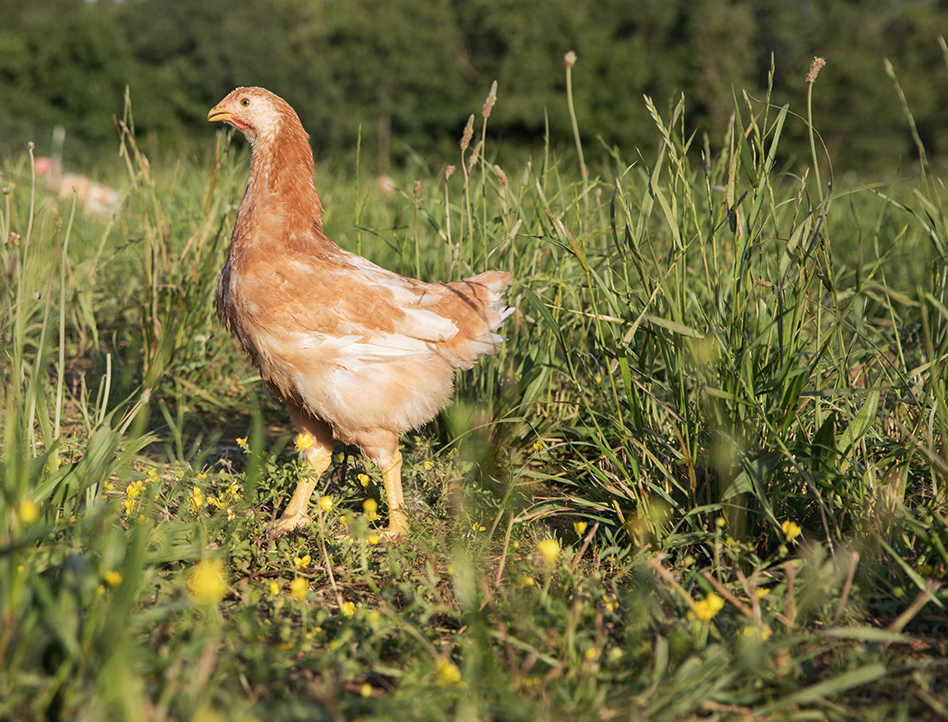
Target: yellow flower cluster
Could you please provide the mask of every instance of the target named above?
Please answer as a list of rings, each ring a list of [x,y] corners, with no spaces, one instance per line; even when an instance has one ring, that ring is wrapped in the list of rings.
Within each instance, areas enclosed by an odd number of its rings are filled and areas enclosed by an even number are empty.
[[[547,564],[552,565],[558,559],[560,552],[560,546],[556,539],[549,538],[543,540],[538,543],[538,549]]]
[[[227,592],[228,588],[225,578],[223,564],[220,559],[213,558],[203,560],[193,567],[188,575],[187,585],[190,596],[198,603],[210,605],[217,604]]]
[[[308,590],[308,583],[306,579],[302,577],[297,577],[290,583],[290,592],[293,597],[298,600],[305,600]]]
[[[461,683],[461,674],[459,668],[451,662],[443,659],[437,659],[436,663],[438,684],[443,685],[451,685]]]
[[[695,603],[695,613],[699,620],[704,621],[708,621],[714,617],[724,606],[724,602],[722,598],[713,593],[709,593],[705,599]]]
[[[302,557],[298,557],[294,558],[294,563],[297,569],[300,569],[309,566],[311,562],[311,558],[309,554],[306,554]]]
[[[357,475],[357,479],[363,487],[367,486],[371,478],[365,473],[360,473]]]
[[[788,541],[791,541],[802,534],[802,528],[794,522],[787,520],[789,521],[784,521],[781,528]]]
[[[372,498],[367,498],[362,505],[363,511],[369,522],[374,521],[378,519],[377,508],[377,502]]]
[[[23,523],[27,524],[31,524],[37,519],[38,513],[37,508],[34,502],[30,500],[23,500],[19,506],[19,516]]]
[[[191,493],[188,498],[190,504],[194,511],[198,512],[205,502],[205,497],[203,492],[198,486],[194,486]]]
[[[144,489],[144,481],[138,480],[127,485],[125,492],[127,497],[124,501],[124,509],[126,515],[130,515],[136,506],[137,500]]]

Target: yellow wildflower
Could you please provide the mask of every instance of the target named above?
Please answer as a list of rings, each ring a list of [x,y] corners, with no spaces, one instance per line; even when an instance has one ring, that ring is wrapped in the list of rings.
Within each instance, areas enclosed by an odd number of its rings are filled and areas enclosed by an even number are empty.
[[[521,587],[533,586],[535,582],[533,578],[526,575],[520,577],[519,583]]]
[[[755,592],[758,598],[763,598],[769,595],[771,591],[769,588],[756,588]]]
[[[536,440],[533,444],[533,448],[534,452],[538,453],[543,450],[544,446],[542,441],[540,440]]]
[[[560,547],[558,543],[555,539],[550,538],[539,541],[538,548],[541,554],[548,565],[552,565],[557,559],[560,553]]]
[[[245,451],[249,451],[248,442],[247,437],[240,437],[236,439],[236,442],[241,449]]]
[[[432,462],[426,460],[426,461],[423,462],[423,467],[425,471],[429,471],[432,470],[433,466]]]
[[[208,477],[207,473],[202,472],[196,475],[196,480],[201,481],[205,481]]]
[[[367,486],[371,478],[365,473],[360,473],[357,475],[357,479],[363,487]]]
[[[294,563],[297,569],[309,566],[311,561],[311,558],[309,554],[305,554],[302,558],[298,557],[294,558]]]
[[[336,455],[336,462],[340,464],[344,462],[345,460],[345,455],[342,451]]]
[[[330,496],[322,496],[319,500],[319,506],[322,511],[327,512],[331,510],[333,506],[333,502]]]
[[[380,539],[378,535],[373,533],[366,538],[366,542],[370,545],[377,545],[380,543]]]
[[[308,583],[306,579],[302,577],[297,577],[290,583],[290,591],[292,596],[296,599],[301,600],[305,600],[308,590]]]
[[[203,504],[205,499],[202,491],[199,487],[195,486],[189,496],[189,501],[195,511],[199,510]]]
[[[36,504],[31,500],[23,500],[19,506],[19,515],[24,524],[30,524],[34,522],[38,515]]]
[[[604,599],[605,606],[607,611],[612,612],[616,611],[619,606],[616,597],[613,595],[606,595]]]
[[[367,498],[362,505],[365,516],[369,521],[373,521],[378,518],[377,509],[377,502],[372,498]]]
[[[705,599],[695,603],[695,613],[699,620],[704,621],[708,621],[714,617],[723,607],[724,603],[723,599],[713,593],[709,593]]]
[[[122,582],[123,576],[120,572],[111,570],[104,573],[104,579],[105,583],[109,588],[113,589],[117,588]]]
[[[583,536],[585,532],[588,524],[584,521],[578,521],[573,523],[573,527],[578,536]]]
[[[356,609],[354,602],[344,602],[341,607],[342,613],[347,617],[351,618],[354,616]]]
[[[781,528],[788,541],[791,541],[802,533],[801,527],[794,522],[787,520],[789,521],[784,521]]]
[[[301,433],[297,436],[295,444],[298,451],[302,452],[313,447],[315,441],[314,437],[307,433]]]
[[[368,698],[372,696],[372,686],[369,682],[364,682],[360,690],[360,693],[363,698]]]
[[[229,590],[225,580],[223,564],[220,559],[212,558],[201,561],[192,568],[188,575],[187,588],[193,600],[201,604],[217,604]]]
[[[598,654],[595,648],[588,648],[584,655],[586,659],[591,661],[597,658]]]
[[[441,659],[437,659],[436,662],[438,680],[438,684],[444,685],[453,684],[458,684],[461,680],[461,673],[457,666],[449,661]]]
[[[269,590],[271,594],[275,596],[279,594],[280,590],[280,585],[275,581],[271,581],[269,584]]]

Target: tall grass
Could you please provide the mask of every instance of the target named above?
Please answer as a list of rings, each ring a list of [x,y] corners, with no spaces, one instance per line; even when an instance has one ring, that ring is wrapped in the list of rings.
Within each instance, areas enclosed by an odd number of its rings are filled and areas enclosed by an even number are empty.
[[[523,168],[509,165],[493,151],[485,103],[479,128],[471,121],[453,171],[406,172],[391,200],[362,181],[365,168],[318,170],[327,234],[384,266],[433,281],[501,267],[515,276],[504,350],[459,377],[457,400],[427,432],[405,439],[405,474],[414,535],[406,547],[380,548],[373,537],[379,497],[360,458],[342,452],[320,492],[333,502],[311,533],[268,543],[262,531],[304,469],[289,451],[281,413],[213,317],[211,300],[245,178],[248,153],[223,132],[205,159],[151,162],[137,145],[130,105],[119,127],[127,193],[116,217],[105,225],[47,197],[33,175],[31,154],[4,169],[2,312],[3,455],[0,515],[0,719],[286,719],[426,717],[693,719],[699,717],[843,718],[943,713],[945,669],[937,654],[905,653],[913,636],[942,636],[946,555],[946,193],[936,177],[849,187],[820,172],[815,118],[739,93],[726,135],[718,140],[689,133],[685,98],[663,110],[645,98],[661,146],[655,157],[630,160],[608,148],[585,174],[585,161],[548,147]],[[781,139],[791,125],[813,131],[814,157],[804,165],[781,154]],[[871,710],[859,701],[870,682],[878,694]],[[567,64],[569,89],[583,66]]]

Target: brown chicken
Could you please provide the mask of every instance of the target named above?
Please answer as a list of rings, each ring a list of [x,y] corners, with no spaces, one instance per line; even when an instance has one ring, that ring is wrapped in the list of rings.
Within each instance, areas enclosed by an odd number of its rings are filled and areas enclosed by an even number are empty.
[[[493,270],[462,281],[431,284],[397,275],[339,247],[321,232],[322,207],[313,182],[314,167],[309,138],[292,106],[263,88],[237,88],[210,111],[207,119],[227,123],[242,131],[251,144],[252,154],[247,190],[234,226],[229,257],[219,279],[216,301],[219,318],[239,340],[269,387],[284,401],[300,434],[308,434],[315,443],[301,453],[313,472],[301,480],[283,515],[270,526],[271,535],[281,535],[309,522],[308,505],[320,475],[330,464],[335,440],[355,445],[381,470],[389,511],[388,539],[402,539],[409,531],[401,484],[400,435],[431,420],[449,400],[456,370],[471,368],[479,356],[497,352],[504,339],[494,332],[513,311],[501,297],[512,276]]]

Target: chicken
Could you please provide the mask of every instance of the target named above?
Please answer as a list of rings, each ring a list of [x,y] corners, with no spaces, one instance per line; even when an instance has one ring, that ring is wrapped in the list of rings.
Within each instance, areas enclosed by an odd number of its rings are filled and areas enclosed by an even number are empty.
[[[283,515],[270,526],[269,533],[275,537],[309,523],[308,506],[319,477],[330,464],[335,440],[357,446],[381,470],[389,513],[388,540],[403,540],[409,528],[401,484],[402,458],[398,448],[399,436],[430,421],[448,403],[456,370],[471,368],[480,355],[496,353],[504,339],[494,332],[514,310],[501,297],[512,278],[508,272],[492,271],[451,283],[426,283],[393,273],[337,246],[322,231],[322,207],[313,182],[314,166],[307,135],[294,109],[284,100],[263,88],[237,88],[208,112],[209,121],[222,121],[242,131],[251,144],[252,154],[247,189],[235,223],[228,260],[220,276],[216,297],[218,317],[240,341],[265,382],[285,403],[303,442],[301,454],[311,470],[299,483]]]

